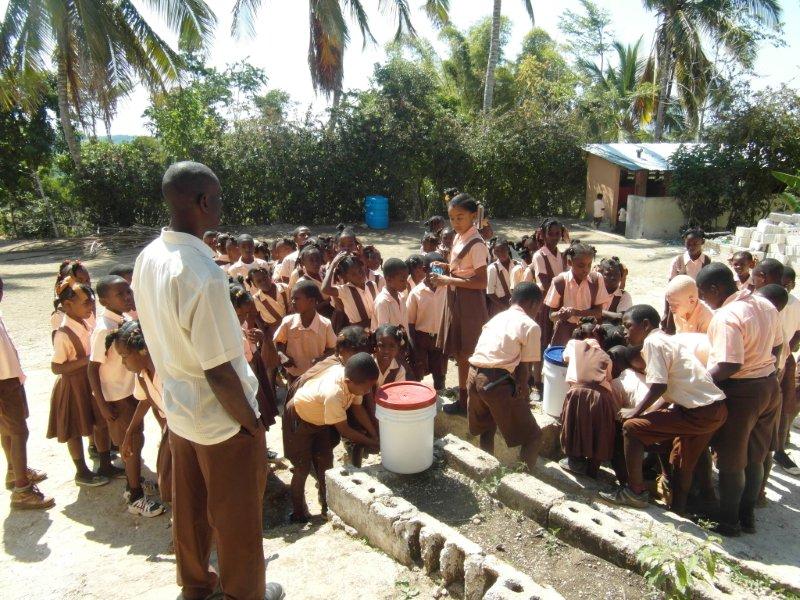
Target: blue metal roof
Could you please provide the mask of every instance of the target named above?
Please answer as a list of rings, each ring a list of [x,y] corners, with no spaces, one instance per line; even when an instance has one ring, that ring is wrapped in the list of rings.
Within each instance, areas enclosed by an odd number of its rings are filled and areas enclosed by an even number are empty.
[[[669,171],[674,170],[670,161],[673,154],[682,146],[691,148],[698,144],[692,143],[679,144],[675,143],[609,143],[607,144],[590,144],[584,147],[584,150],[591,154],[602,158],[630,171],[644,170],[661,171]]]

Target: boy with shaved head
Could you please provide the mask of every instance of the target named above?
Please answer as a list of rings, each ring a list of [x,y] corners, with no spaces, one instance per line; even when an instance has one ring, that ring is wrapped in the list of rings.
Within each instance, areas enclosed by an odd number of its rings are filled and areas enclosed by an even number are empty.
[[[675,333],[706,333],[713,314],[712,310],[703,302],[699,298],[697,286],[694,280],[687,275],[677,275],[668,284],[666,290],[666,298],[668,307],[674,318],[675,326]]]

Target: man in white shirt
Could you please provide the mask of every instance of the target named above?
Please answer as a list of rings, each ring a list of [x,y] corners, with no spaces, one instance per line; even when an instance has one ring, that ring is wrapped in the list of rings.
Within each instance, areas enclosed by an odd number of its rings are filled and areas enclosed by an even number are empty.
[[[169,166],[162,181],[162,192],[171,214],[170,225],[137,257],[133,281],[139,317],[156,370],[163,383],[163,396],[173,458],[173,532],[178,575],[184,599],[202,599],[215,592],[218,582],[226,599],[283,599],[284,593],[278,584],[265,585],[265,566],[261,535],[262,501],[267,475],[265,435],[260,423],[256,394],[258,382],[246,362],[238,319],[230,302],[226,275],[214,263],[212,252],[202,241],[204,231],[218,227],[222,208],[220,183],[214,173],[201,163],[183,162]],[[212,538],[216,544],[219,560],[219,579],[208,566]]]

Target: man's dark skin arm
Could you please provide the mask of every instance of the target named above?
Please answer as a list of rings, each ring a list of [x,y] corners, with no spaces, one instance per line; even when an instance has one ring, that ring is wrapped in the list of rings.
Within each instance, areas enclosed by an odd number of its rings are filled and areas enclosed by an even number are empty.
[[[258,430],[258,420],[246,397],[239,377],[231,363],[227,362],[216,367],[204,371],[205,378],[218,400],[232,418],[251,434],[255,435]]]

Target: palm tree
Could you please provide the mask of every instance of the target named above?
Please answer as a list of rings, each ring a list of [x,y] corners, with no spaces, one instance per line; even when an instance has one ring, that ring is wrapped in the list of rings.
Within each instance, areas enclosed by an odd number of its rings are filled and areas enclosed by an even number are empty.
[[[617,139],[622,133],[629,141],[635,141],[642,125],[646,125],[652,119],[654,62],[652,58],[645,58],[640,55],[641,37],[635,44],[624,46],[619,42],[614,42],[612,46],[617,54],[617,66],[608,65],[604,71],[598,67],[596,63],[582,59],[578,61],[579,68],[589,75],[596,85],[603,93],[603,97],[610,102],[614,120],[614,124],[608,123]]]
[[[492,34],[490,42],[489,55],[487,66],[484,86],[483,107],[483,111],[487,112],[491,110],[493,103],[493,97],[495,82],[495,72],[500,56],[500,37],[502,5],[502,0],[494,0],[492,19]],[[535,24],[533,8],[531,0],[523,0],[524,4],[532,23]]]
[[[321,92],[328,98],[333,98],[333,105],[337,105],[342,92],[342,83],[344,72],[343,56],[350,39],[346,15],[347,11],[358,27],[365,44],[376,41],[369,27],[369,19],[362,0],[309,0],[309,40],[308,61],[313,86],[316,92]],[[237,34],[243,29],[249,36],[255,34],[255,18],[263,0],[235,0],[233,15],[232,33]],[[395,40],[399,40],[404,34],[415,35],[415,30],[411,22],[411,11],[408,0],[379,0],[378,5],[383,12],[395,12],[397,20]],[[426,0],[423,7],[427,15],[437,26],[444,25],[449,19],[449,0]]]
[[[695,0],[691,2],[684,0],[642,0],[644,7],[656,13],[658,22],[655,34],[654,54],[658,67],[658,104],[654,135],[657,142],[662,140],[669,99],[676,76],[681,70],[687,79],[710,64],[703,47],[703,36],[713,41],[722,40],[724,48],[734,60],[741,56],[741,47],[737,42],[738,36],[730,35],[737,27],[737,15],[743,13],[765,26],[775,27],[780,21],[781,9],[778,0]]]
[[[162,89],[166,82],[178,79],[181,58],[151,27],[130,0],[10,0],[0,29],[0,70],[21,74],[16,81],[22,84],[32,73],[46,70],[51,58],[55,63],[59,118],[70,155],[76,166],[80,166],[80,147],[72,120],[72,111],[81,121],[84,96],[92,84],[84,79],[87,72],[94,79],[99,76],[108,90],[129,89],[136,78],[152,90]],[[149,4],[156,8],[171,30],[179,34],[181,49],[199,49],[209,41],[216,21],[215,15],[203,0],[150,0]]]

